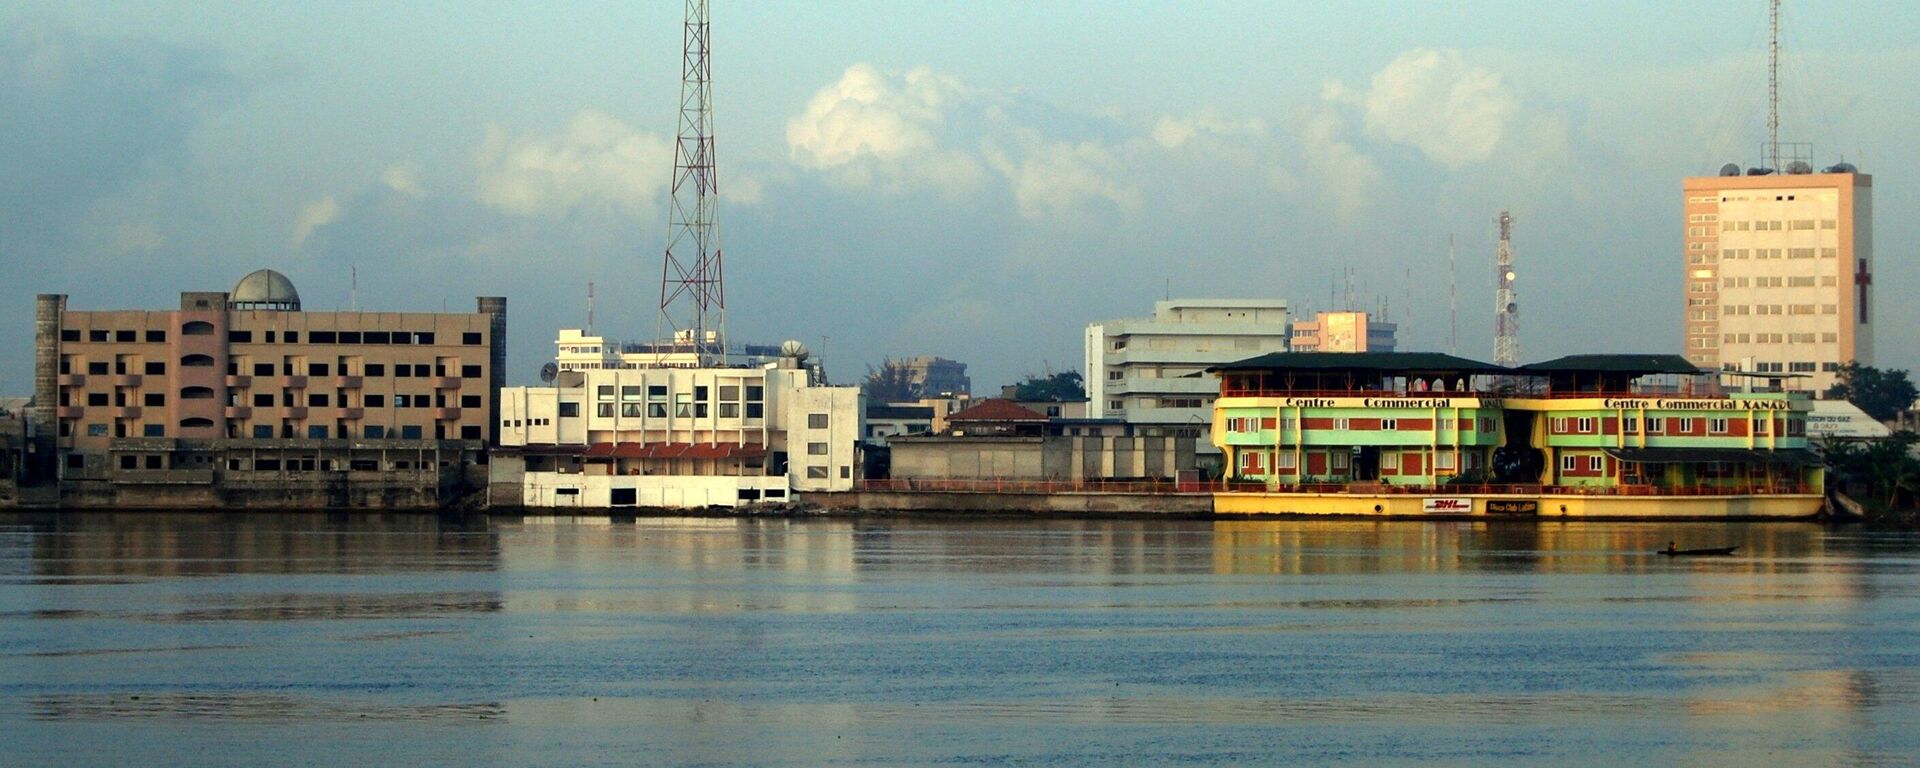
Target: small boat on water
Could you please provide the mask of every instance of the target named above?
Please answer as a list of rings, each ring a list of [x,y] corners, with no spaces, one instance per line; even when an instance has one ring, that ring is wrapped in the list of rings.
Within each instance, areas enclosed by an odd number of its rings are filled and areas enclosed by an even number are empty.
[[[1697,556],[1731,556],[1738,546],[1711,548],[1678,549],[1674,542],[1670,542],[1666,549],[1658,551],[1658,554],[1670,557]]]

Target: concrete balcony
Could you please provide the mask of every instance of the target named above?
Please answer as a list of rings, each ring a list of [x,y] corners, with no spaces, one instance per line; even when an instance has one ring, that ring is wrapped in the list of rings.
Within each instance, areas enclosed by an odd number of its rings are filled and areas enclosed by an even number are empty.
[[[303,375],[290,375],[281,377],[280,382],[281,386],[287,389],[305,389],[308,384],[308,377]]]
[[[225,385],[229,388],[245,388],[251,386],[252,380],[252,376],[243,374],[230,374],[225,377]]]
[[[363,377],[358,375],[342,375],[335,377],[335,387],[346,389],[358,389],[363,387]]]
[[[57,382],[59,386],[74,387],[84,387],[87,381],[87,376],[84,374],[60,374]]]
[[[143,409],[139,406],[119,406],[113,408],[113,417],[117,419],[138,419],[141,415]]]
[[[454,420],[460,418],[462,409],[457,407],[440,407],[434,409],[434,416],[435,420]]]
[[[458,389],[461,385],[461,379],[458,377],[450,377],[442,376],[432,378],[432,385],[434,389],[443,390]]]
[[[284,409],[286,418],[291,419],[305,419],[308,415],[308,408],[304,406],[289,406]]]
[[[252,407],[246,406],[226,406],[224,412],[224,417],[228,419],[246,419],[251,418]]]
[[[341,407],[337,409],[337,418],[344,420],[356,420],[364,417],[364,408],[360,407]]]
[[[115,375],[113,383],[115,387],[139,387],[143,381],[143,375],[139,374],[119,374]]]
[[[80,418],[84,416],[86,409],[82,406],[61,406],[56,408],[56,416],[61,419],[72,418]]]

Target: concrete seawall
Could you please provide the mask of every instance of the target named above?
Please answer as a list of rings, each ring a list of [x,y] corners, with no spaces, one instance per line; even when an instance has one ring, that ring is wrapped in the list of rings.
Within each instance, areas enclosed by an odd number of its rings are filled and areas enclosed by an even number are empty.
[[[1213,515],[1213,497],[1209,494],[1170,494],[1099,492],[1071,493],[1024,493],[925,491],[854,491],[835,493],[798,493],[797,502],[831,512],[944,512],[1034,514],[1081,514],[1162,516],[1171,517],[1205,517]]]

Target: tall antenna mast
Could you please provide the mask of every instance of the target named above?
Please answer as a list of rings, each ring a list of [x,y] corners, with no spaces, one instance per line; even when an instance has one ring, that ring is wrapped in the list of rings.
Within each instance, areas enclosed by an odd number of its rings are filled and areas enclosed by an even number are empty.
[[[1494,363],[1506,367],[1513,367],[1518,364],[1517,311],[1516,293],[1514,289],[1513,253],[1511,243],[1512,218],[1508,211],[1502,211],[1497,220],[1499,236],[1496,252],[1496,278],[1497,288]]]
[[[350,265],[350,307],[351,311],[358,312],[357,295],[357,265]]]
[[[714,150],[708,0],[686,0],[684,35],[683,76],[675,165],[672,184],[669,229],[663,264],[658,330],[663,337],[671,329],[671,338],[659,338],[655,346],[656,357],[666,351],[692,354],[698,366],[725,357],[723,269],[716,218],[718,197]]]
[[[587,335],[592,335],[594,324],[594,301],[595,283],[590,280],[587,287],[586,308],[586,331]]]
[[[1785,172],[1780,163],[1780,147],[1778,135],[1778,107],[1779,103],[1778,84],[1779,46],[1779,0],[1770,0],[1769,79],[1768,143],[1763,158],[1763,167],[1772,169],[1776,172]]]
[[[1450,233],[1448,254],[1449,268],[1450,327],[1448,352],[1457,356],[1457,298],[1456,275],[1456,262],[1454,236]]]

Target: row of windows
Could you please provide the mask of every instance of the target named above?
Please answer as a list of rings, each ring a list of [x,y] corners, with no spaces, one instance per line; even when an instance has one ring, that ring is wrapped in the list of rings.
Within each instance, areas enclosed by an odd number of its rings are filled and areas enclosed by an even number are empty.
[[[1726,260],[1747,260],[1794,259],[1837,258],[1837,247],[1824,247],[1818,248],[1802,247],[1798,248],[1755,248],[1723,249],[1718,252],[1719,258]]]
[[[1698,417],[1654,417],[1646,420],[1647,434],[1687,435],[1694,431]],[[1592,417],[1557,417],[1550,420],[1550,432],[1554,434],[1595,434],[1599,421]],[[1706,418],[1708,435],[1722,435],[1728,433],[1731,419],[1723,417]],[[1751,418],[1751,433],[1758,435],[1768,434],[1771,429],[1772,417],[1763,416]],[[1641,420],[1636,416],[1627,416],[1620,418],[1622,433],[1633,434],[1640,432]],[[1798,419],[1788,419],[1789,434],[1793,434],[1797,426],[1803,423]]]
[[[396,428],[384,425],[365,425],[361,430],[361,436],[370,439],[422,439],[425,433],[422,425],[404,425]],[[278,425],[258,424],[251,426],[250,435],[254,439],[299,438],[301,430],[289,421]],[[82,430],[88,437],[130,437],[131,428],[125,424],[90,423],[82,425]],[[305,437],[310,439],[351,438],[349,425],[340,422],[333,427],[322,425],[310,425],[305,428]],[[146,424],[140,426],[140,437],[167,437],[164,424]],[[460,439],[484,439],[481,427],[476,425],[462,425],[459,430]],[[183,429],[212,427],[213,423],[206,419],[184,419],[179,426]],[[445,425],[434,425],[434,439],[446,439],[448,434]],[[227,427],[228,437],[238,437],[239,424],[229,420]],[[60,436],[71,436],[74,432],[72,423],[62,422]]]
[[[1721,311],[1724,316],[1738,316],[1759,315],[1766,316],[1789,315],[1816,315],[1816,305],[1820,315],[1837,315],[1837,304],[1795,304],[1791,305],[1769,304],[1746,305],[1742,304],[1729,304]]]
[[[1278,428],[1283,431],[1294,431],[1299,429],[1297,418],[1289,416],[1278,419],[1271,417],[1231,417],[1226,420],[1227,432],[1247,433]],[[1436,429],[1441,432],[1453,431],[1456,427],[1455,418],[1441,418],[1436,420]],[[1482,417],[1478,420],[1481,433],[1495,433],[1495,421],[1493,417]],[[1378,430],[1393,431],[1399,429],[1397,418],[1380,418]],[[1349,430],[1351,422],[1350,416],[1331,419],[1333,430]],[[1464,426],[1471,431],[1475,425],[1475,419],[1468,418]]]
[[[435,332],[395,331],[309,331],[306,335],[309,344],[363,344],[434,345],[437,339]],[[84,334],[88,342],[136,342],[163,343],[168,339],[166,330],[125,330],[91,329]],[[268,330],[259,334],[265,343],[300,344],[301,332]],[[212,324],[202,321],[191,321],[182,326],[182,335],[211,335],[215,329]],[[248,330],[228,330],[229,343],[252,343],[256,334]],[[461,344],[466,345],[482,345],[484,337],[481,332],[463,332]],[[80,342],[83,333],[77,329],[62,329],[61,337],[62,342]]]
[[[1721,231],[1765,231],[1796,230],[1837,229],[1837,219],[1794,219],[1792,220],[1746,220],[1721,222]]]
[[[388,363],[365,363],[360,374],[351,373],[349,363],[342,362],[337,367],[328,363],[303,363],[289,360],[279,363],[261,362],[251,365],[251,373],[256,376],[303,375],[322,377],[333,375],[360,375],[368,377],[384,377],[388,375]],[[85,362],[87,375],[127,375],[136,364],[146,375],[165,375],[166,363],[157,361],[140,362],[123,358],[110,363],[103,361]],[[392,363],[392,378],[448,376],[453,367],[443,362],[430,364]],[[206,367],[214,364],[213,358],[206,355],[188,355],[181,360],[182,367]],[[457,368],[459,378],[480,378],[483,374],[483,365],[465,363]],[[62,375],[72,373],[79,357],[63,357],[58,370]],[[243,371],[240,362],[229,362],[228,375],[238,375]]]
[[[675,393],[675,401],[707,401],[712,390],[707,385],[694,386],[692,394],[683,392]],[[642,387],[638,385],[619,385],[617,389],[618,399],[628,402],[636,402],[641,399]],[[720,401],[740,402],[743,388],[739,385],[721,385],[717,388]],[[650,402],[665,402],[670,390],[667,385],[646,385],[645,390],[646,400]],[[764,401],[764,385],[745,385],[744,392],[746,401]],[[616,399],[616,385],[596,385],[596,399],[603,401]]]
[[[1837,333],[1830,332],[1821,334],[1807,333],[1724,333],[1721,341],[1726,344],[1746,344],[1750,343],[1767,344],[1792,343],[1796,344],[1837,343]]]
[[[1755,276],[1723,277],[1722,287],[1735,288],[1753,287],[1757,288],[1776,287],[1796,287],[1833,286],[1837,285],[1837,275],[1813,276],[1801,275],[1799,276]]]

